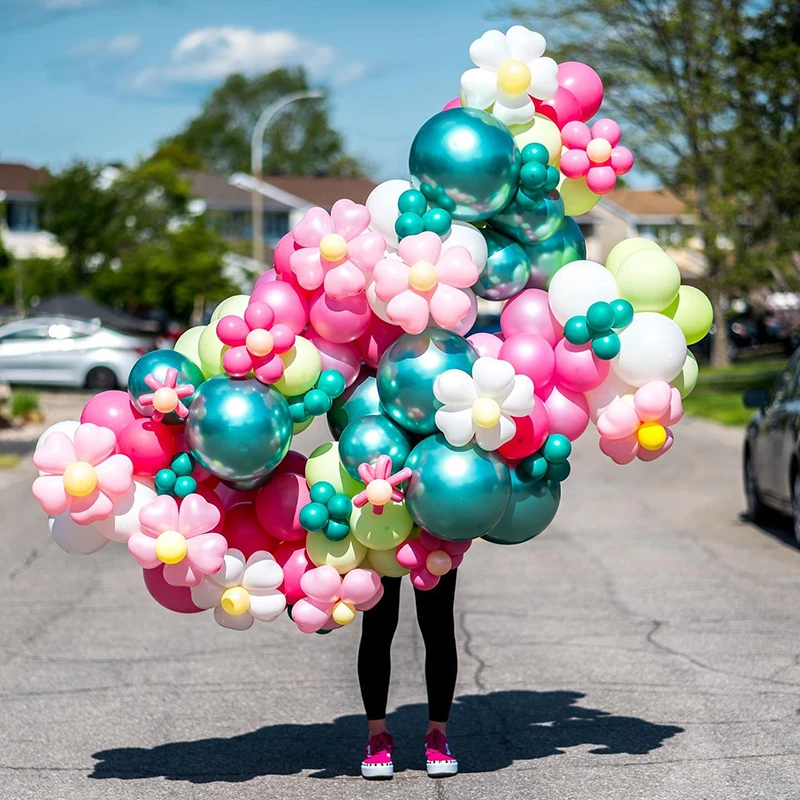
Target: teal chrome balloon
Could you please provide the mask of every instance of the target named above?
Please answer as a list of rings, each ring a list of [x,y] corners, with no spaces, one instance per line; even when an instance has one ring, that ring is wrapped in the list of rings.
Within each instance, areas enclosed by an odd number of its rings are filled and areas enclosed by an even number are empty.
[[[554,480],[524,479],[524,472],[518,468],[511,470],[511,497],[505,512],[500,521],[483,538],[492,543],[505,545],[520,544],[533,538],[545,530],[554,518],[559,506],[561,495],[560,483]]]
[[[472,288],[476,295],[494,301],[505,300],[515,295],[524,289],[530,277],[530,261],[522,246],[510,238],[494,230],[487,226],[481,230],[488,247],[488,259],[477,281]]]
[[[204,468],[220,479],[236,483],[237,487],[254,487],[265,480],[288,452],[292,436],[293,423],[289,407],[284,397],[275,390],[254,379],[232,379],[225,375],[220,375],[206,381],[196,393],[186,424],[185,437],[192,454]]]
[[[484,451],[473,443],[460,447],[452,447],[442,434],[427,437],[413,449],[405,465],[413,471],[406,488],[406,507],[417,524],[434,535],[449,541],[464,541],[478,538],[494,528],[502,517],[511,497],[511,479],[508,467],[498,455]]]
[[[352,420],[368,415],[381,413],[381,408],[374,371],[366,366],[362,366],[361,372],[355,382],[339,397],[334,400],[331,410],[327,413],[327,423],[334,440],[339,440],[342,432]]]
[[[472,108],[459,108],[440,112],[428,120],[418,132],[412,143],[409,158],[409,170],[414,184],[432,203],[448,210],[454,219],[470,222],[489,219],[507,204],[517,188],[520,165],[520,156],[511,133],[503,123],[484,111]],[[451,202],[442,202],[442,195]]]
[[[451,331],[438,328],[429,328],[420,334],[404,334],[395,341],[384,354],[378,366],[377,379],[378,394],[385,413],[393,420],[407,430],[418,435],[427,435],[437,431],[433,415],[439,406],[433,394],[433,385],[436,377],[448,369],[461,369],[471,374],[472,366],[478,357],[477,351],[462,337]]]
[[[154,412],[153,406],[142,406],[137,399],[144,394],[152,394],[154,390],[145,383],[145,378],[151,374],[160,382],[164,382],[168,368],[173,368],[178,371],[177,386],[192,384],[196,391],[206,379],[199,367],[183,355],[173,350],[156,350],[145,354],[133,366],[128,378],[128,391],[133,407],[140,413],[146,416],[152,416]],[[163,421],[169,424],[178,424],[184,422],[174,411],[164,415]],[[188,409],[195,395],[193,394],[179,400]]]
[[[411,449],[410,435],[386,416],[375,414],[356,419],[349,423],[341,435],[339,442],[339,454],[341,462],[350,476],[359,482],[358,466],[364,463],[373,464],[380,455],[388,455],[392,461],[392,472],[396,472],[403,468]]]
[[[582,233],[578,225],[573,218],[567,216],[558,231],[552,236],[538,243],[523,246],[531,262],[531,274],[527,288],[546,288],[555,273],[563,266],[574,261],[586,259],[586,244]]]
[[[551,191],[540,199],[532,200],[521,192],[498,214],[491,219],[491,226],[523,245],[532,245],[546,240],[557,233],[565,218],[564,205],[558,191]]]

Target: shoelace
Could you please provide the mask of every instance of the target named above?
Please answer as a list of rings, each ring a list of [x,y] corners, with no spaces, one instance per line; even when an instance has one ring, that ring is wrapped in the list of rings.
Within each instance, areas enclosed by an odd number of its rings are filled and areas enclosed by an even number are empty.
[[[448,748],[447,750],[448,741],[445,735],[439,729],[433,729],[429,743],[430,747],[446,755],[448,754]]]
[[[391,755],[393,747],[393,741],[391,735],[385,731],[370,738],[368,745],[368,752],[371,757],[384,749],[386,751]]]

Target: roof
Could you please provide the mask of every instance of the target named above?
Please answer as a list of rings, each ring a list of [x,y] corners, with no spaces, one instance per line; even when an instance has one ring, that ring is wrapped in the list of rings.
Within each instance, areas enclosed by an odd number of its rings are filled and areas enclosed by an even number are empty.
[[[352,178],[297,176],[265,176],[263,181],[282,191],[307,201],[311,205],[330,209],[337,200],[346,198],[362,205],[377,184],[370,179]]]
[[[35,187],[47,179],[48,173],[43,169],[37,169],[21,163],[0,163],[0,191],[4,192],[9,199],[35,199]]]
[[[195,171],[189,171],[182,174],[185,179],[190,183],[193,196],[204,200],[210,210],[236,210],[251,211],[251,193],[231,184],[228,179],[214,174]],[[284,204],[265,197],[264,204],[264,209],[268,211],[284,211],[289,208]]]
[[[620,188],[613,191],[604,198],[628,213],[638,217],[675,217],[692,215],[689,206],[668,190],[650,190],[624,189]]]

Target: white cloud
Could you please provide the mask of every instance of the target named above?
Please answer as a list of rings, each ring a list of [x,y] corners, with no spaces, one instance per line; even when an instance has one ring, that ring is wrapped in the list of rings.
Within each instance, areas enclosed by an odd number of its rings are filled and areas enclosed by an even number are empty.
[[[91,61],[96,62],[101,60],[106,61],[124,58],[133,54],[139,49],[142,41],[141,33],[124,33],[116,36],[109,40],[102,40],[94,39],[85,41],[75,45],[67,51],[67,56],[69,60],[81,62]]]

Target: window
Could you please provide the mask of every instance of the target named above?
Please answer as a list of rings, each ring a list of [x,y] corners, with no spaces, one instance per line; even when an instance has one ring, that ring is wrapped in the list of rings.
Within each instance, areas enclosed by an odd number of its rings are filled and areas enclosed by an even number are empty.
[[[0,342],[28,340],[41,340],[50,338],[49,330],[49,326],[36,326],[14,331],[0,336]]]
[[[6,203],[6,219],[9,230],[15,232],[31,232],[39,230],[39,217],[37,204],[33,202],[25,202],[11,201]]]
[[[797,353],[790,361],[786,367],[777,379],[771,391],[770,395],[769,404],[774,405],[780,403],[797,396],[798,380],[798,373],[800,373],[800,353]]]

